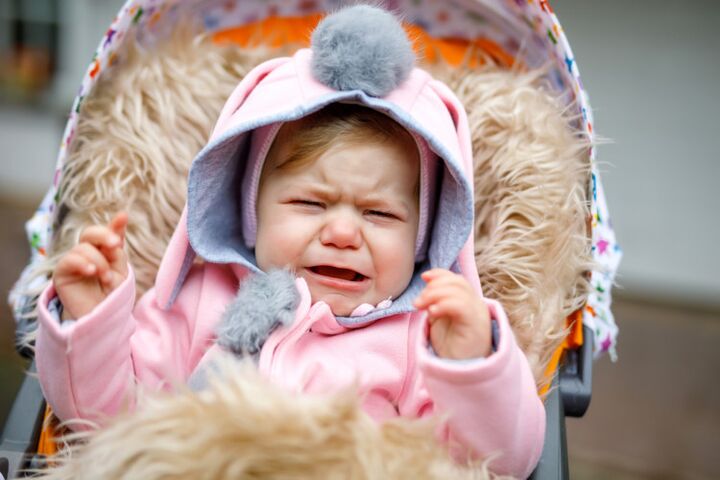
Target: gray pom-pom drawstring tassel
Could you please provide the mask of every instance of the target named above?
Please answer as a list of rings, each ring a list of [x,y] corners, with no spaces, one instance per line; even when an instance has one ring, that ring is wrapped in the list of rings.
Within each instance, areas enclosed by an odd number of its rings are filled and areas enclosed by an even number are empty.
[[[287,326],[293,322],[300,299],[293,274],[287,270],[271,270],[266,274],[260,273],[248,276],[241,284],[237,296],[227,307],[223,314],[217,330],[217,344],[239,355],[253,355],[259,352],[273,330],[280,325]]]
[[[401,25],[394,15],[382,9],[366,5],[358,5],[343,9],[326,17],[318,25],[311,36],[311,47],[313,54],[311,67],[313,74],[318,81],[338,91],[361,90],[370,96],[382,97],[391,92],[407,78],[413,68],[415,57],[411,43]]]

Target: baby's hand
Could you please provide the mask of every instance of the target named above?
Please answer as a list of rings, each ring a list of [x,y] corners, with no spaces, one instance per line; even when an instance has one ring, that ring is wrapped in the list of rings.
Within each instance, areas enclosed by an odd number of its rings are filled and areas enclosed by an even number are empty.
[[[465,278],[448,270],[436,268],[423,273],[422,278],[428,284],[414,302],[415,308],[427,310],[430,329],[430,342],[435,352],[439,357],[457,359],[485,357],[491,353],[491,332],[489,311],[485,303]]]
[[[61,257],[53,275],[53,280],[57,294],[63,305],[63,319],[71,318],[76,319],[88,313],[112,292],[128,276],[127,258],[123,248],[125,231],[128,220],[127,214],[120,211],[107,226],[90,226],[82,231],[78,244]]]

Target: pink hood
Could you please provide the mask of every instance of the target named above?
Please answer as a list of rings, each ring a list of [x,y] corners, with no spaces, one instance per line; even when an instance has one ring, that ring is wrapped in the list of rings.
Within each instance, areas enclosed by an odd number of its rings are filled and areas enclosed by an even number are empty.
[[[196,256],[213,263],[242,265],[252,272],[259,272],[253,252],[243,240],[242,203],[238,194],[249,157],[251,133],[259,127],[299,119],[335,102],[362,104],[388,115],[425,143],[438,157],[441,167],[435,169],[437,190],[434,221],[428,228],[428,246],[426,260],[417,263],[413,279],[403,294],[387,309],[358,317],[338,318],[338,322],[349,327],[364,325],[380,317],[414,310],[411,301],[425,285],[418,275],[429,268],[442,267],[462,272],[479,289],[477,273],[473,260],[472,239],[473,208],[471,143],[466,114],[458,99],[446,86],[419,68],[413,68],[402,82],[383,97],[374,97],[359,89],[337,90],[317,81],[312,70],[313,50],[301,49],[293,57],[273,59],[256,67],[242,80],[225,105],[207,146],[198,154],[190,170],[187,204],[159,269],[156,286],[159,304],[168,308],[173,302]]]

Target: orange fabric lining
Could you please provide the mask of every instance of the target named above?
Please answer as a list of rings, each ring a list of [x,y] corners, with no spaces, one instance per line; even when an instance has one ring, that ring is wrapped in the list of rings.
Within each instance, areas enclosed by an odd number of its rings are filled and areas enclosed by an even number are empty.
[[[300,46],[308,46],[310,42],[310,36],[314,28],[324,15],[318,14],[313,14],[302,17],[282,17],[272,16],[263,20],[217,32],[213,36],[213,40],[218,43],[234,43],[246,47],[254,47],[262,45],[273,47],[278,47],[289,44],[296,44]]]
[[[439,38],[432,37],[423,29],[415,25],[405,24],[404,28],[413,42],[413,46],[417,54],[423,56],[427,62],[434,63],[441,59],[454,66],[465,63],[470,67],[476,67],[484,63],[484,56],[488,56],[504,68],[514,65],[514,58],[499,45],[489,39],[479,38],[472,41],[461,39]],[[304,47],[309,45],[311,33],[324,15],[320,14],[312,14],[307,16],[291,17],[272,16],[263,20],[217,32],[212,38],[218,43],[234,43],[248,48],[263,45],[271,47],[293,44]]]
[[[46,406],[42,429],[38,443],[37,449],[37,453],[47,456],[54,456],[58,451],[57,444],[54,438],[54,433],[57,429],[57,423],[52,417],[52,412],[49,406]]]
[[[551,378],[557,371],[563,354],[565,350],[569,350],[576,349],[583,345],[584,340],[583,335],[582,308],[566,318],[566,326],[570,329],[562,344],[555,351],[545,371],[546,378]],[[539,394],[544,395],[549,390],[549,384],[540,389]]]

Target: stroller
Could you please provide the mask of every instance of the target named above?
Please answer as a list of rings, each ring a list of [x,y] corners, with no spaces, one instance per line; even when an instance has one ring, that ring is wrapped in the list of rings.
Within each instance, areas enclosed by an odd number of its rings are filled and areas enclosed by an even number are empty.
[[[199,1],[145,1],[128,2],[110,27],[88,71],[70,117],[59,156],[54,184],[35,217],[28,224],[33,246],[33,262],[23,274],[12,296],[21,333],[34,328],[27,312],[32,309],[32,292],[42,288],[53,265],[47,259],[69,242],[83,223],[105,221],[97,212],[117,208],[116,202],[72,196],[73,182],[83,164],[72,156],[90,142],[91,133],[82,119],[96,114],[92,96],[138,54],[127,47],[134,42],[146,51],[161,47],[164,38],[182,35],[175,26],[196,18],[216,43],[229,42],[244,48],[236,64],[257,64],[260,58],[246,58],[267,49],[303,42],[322,11],[339,7],[335,2],[300,2],[296,4],[260,0],[239,2]],[[443,4],[432,2],[389,2],[386,7],[402,11],[414,37],[421,43],[426,62],[452,66],[458,75],[448,84],[458,86],[469,69],[480,69],[489,62],[513,70],[538,70],[537,80],[548,86],[573,113],[567,116],[573,130],[592,137],[592,118],[574,59],[561,28],[547,2],[486,1]],[[572,279],[572,285],[588,283],[590,289],[581,305],[564,301],[551,327],[538,320],[537,330],[550,330],[557,337],[570,324],[570,333],[563,342],[568,349],[550,349],[530,339],[523,341],[540,385],[545,387],[551,377],[560,388],[551,388],[545,402],[549,418],[545,452],[534,478],[568,478],[564,431],[564,415],[582,416],[589,402],[592,353],[612,350],[616,331],[609,309],[610,289],[620,255],[607,216],[602,188],[594,166],[584,180],[592,238],[592,256],[596,265],[588,279]],[[42,400],[37,387],[29,378],[4,429],[0,456],[8,459],[7,471],[0,470],[6,477],[28,464],[26,454],[46,453],[46,439],[36,440]],[[146,263],[148,268],[136,268],[139,291],[145,291],[151,281],[165,243],[138,234],[134,243],[129,233],[130,258],[133,263]],[[152,226],[144,231],[157,231],[160,225],[174,225],[177,218],[165,218],[153,209],[154,194],[146,196],[126,197],[126,202],[145,212],[143,218]],[[187,157],[188,164],[203,141],[203,127],[185,127],[198,137],[183,143],[177,138],[161,154]],[[166,193],[159,199],[174,201],[168,208],[178,216],[183,204],[182,188],[160,181],[139,187]],[[513,304],[504,283],[482,282],[502,303]],[[207,91],[223,80],[232,85],[243,72],[203,72],[209,76],[231,76],[208,83]],[[486,250],[498,243],[487,231],[491,220],[479,221],[480,238],[485,238]],[[195,105],[203,105],[205,117],[211,119],[220,111],[217,104],[199,97]],[[496,264],[486,264],[482,252],[478,252],[479,271],[490,271]],[[532,336],[532,329],[518,325],[516,333],[520,338]],[[515,277],[520,291],[527,292],[532,286]],[[82,213],[83,202],[96,204],[97,210]],[[475,208],[479,218],[488,218],[488,208]],[[595,150],[590,146],[583,156],[592,160]],[[83,154],[89,157],[101,155],[88,147]],[[477,203],[495,206],[490,196]],[[553,376],[562,357],[561,375]],[[506,276],[512,277],[512,268],[505,268]],[[135,132],[138,137],[154,132]],[[467,104],[473,100],[460,97]],[[522,302],[533,304],[525,297]]]

